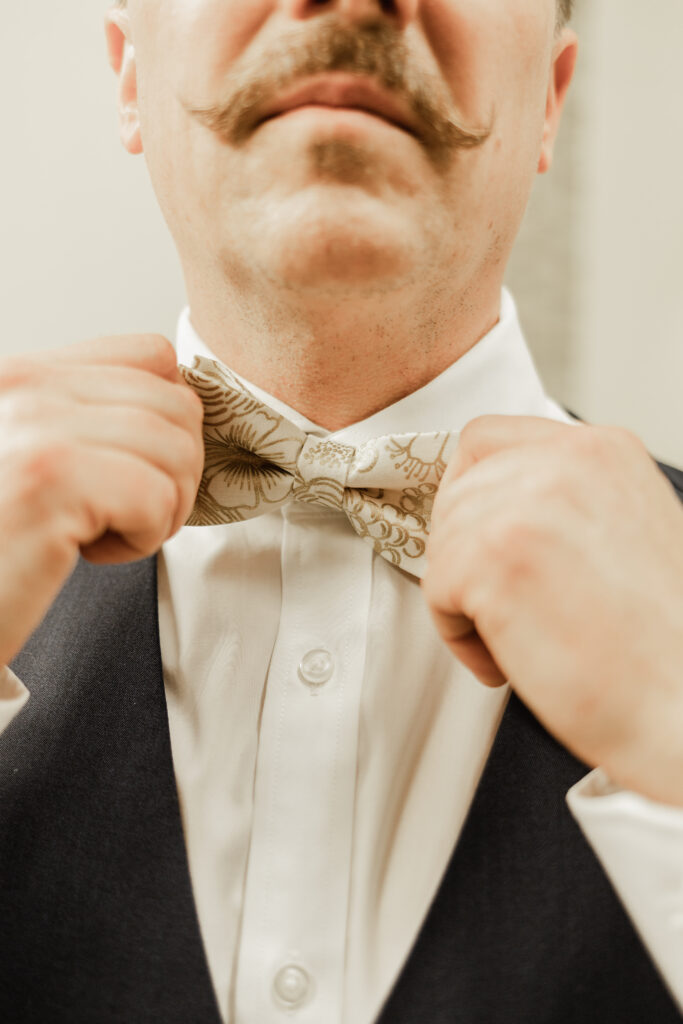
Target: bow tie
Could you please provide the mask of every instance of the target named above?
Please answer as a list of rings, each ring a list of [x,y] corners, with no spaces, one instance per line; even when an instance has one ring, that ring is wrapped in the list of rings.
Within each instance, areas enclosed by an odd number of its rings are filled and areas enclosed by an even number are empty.
[[[204,405],[205,466],[196,501],[187,525],[210,525],[247,520],[294,500],[343,511],[356,532],[391,563],[420,578],[424,573],[424,559],[434,497],[458,436],[452,432],[388,435],[369,440],[355,447],[331,436],[322,438],[309,434],[259,400],[223,364],[197,355],[192,368],[179,367],[187,383],[200,395]]]

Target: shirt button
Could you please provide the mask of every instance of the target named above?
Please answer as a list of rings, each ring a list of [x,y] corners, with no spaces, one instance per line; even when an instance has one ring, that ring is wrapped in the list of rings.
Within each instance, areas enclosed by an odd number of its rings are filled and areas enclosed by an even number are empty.
[[[334,673],[334,660],[330,652],[324,649],[315,649],[306,653],[299,664],[298,673],[300,680],[312,688],[320,687],[327,683]]]
[[[289,964],[282,967],[275,976],[273,988],[276,1001],[287,1008],[294,1009],[302,1005],[310,991],[310,978],[306,971],[298,965]]]

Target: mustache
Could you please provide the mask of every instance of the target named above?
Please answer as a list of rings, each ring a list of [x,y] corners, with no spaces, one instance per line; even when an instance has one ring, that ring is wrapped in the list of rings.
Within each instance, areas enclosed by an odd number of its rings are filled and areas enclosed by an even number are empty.
[[[278,92],[297,84],[300,79],[326,72],[343,71],[373,78],[385,89],[399,94],[408,104],[416,121],[418,138],[435,162],[442,163],[456,150],[480,147],[492,133],[492,122],[484,128],[466,126],[455,115],[443,86],[437,78],[416,67],[403,37],[384,22],[374,22],[353,26],[340,23],[334,15],[317,19],[315,30],[306,29],[305,36],[288,38],[258,58],[236,64],[229,77],[225,94],[217,104],[202,107],[185,105],[187,111],[232,146],[239,147],[247,141],[260,122],[259,112]]]

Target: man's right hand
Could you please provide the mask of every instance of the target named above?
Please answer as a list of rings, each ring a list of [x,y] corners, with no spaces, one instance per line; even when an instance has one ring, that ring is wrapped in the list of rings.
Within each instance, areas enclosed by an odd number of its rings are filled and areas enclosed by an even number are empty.
[[[178,372],[174,348],[163,336],[134,335],[99,339],[48,352],[0,361],[0,665],[11,661],[34,631],[75,565],[79,552],[93,563],[124,563],[151,555],[184,524],[192,509],[203,468],[202,403]]]

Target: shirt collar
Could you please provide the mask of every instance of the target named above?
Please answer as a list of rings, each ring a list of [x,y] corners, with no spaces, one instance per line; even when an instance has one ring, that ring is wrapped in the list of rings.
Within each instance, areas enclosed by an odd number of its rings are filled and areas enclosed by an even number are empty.
[[[547,397],[523,335],[514,301],[507,289],[502,289],[500,319],[482,339],[438,376],[420,389],[366,418],[335,432],[334,436],[350,444],[357,445],[371,438],[391,434],[429,431],[460,431],[472,418],[487,414],[558,416],[558,407]],[[181,314],[177,334],[177,353],[180,364],[192,365],[194,355],[216,358],[193,328],[190,309],[186,307]],[[235,374],[256,397],[309,433],[327,437],[330,433],[248,380]]]

